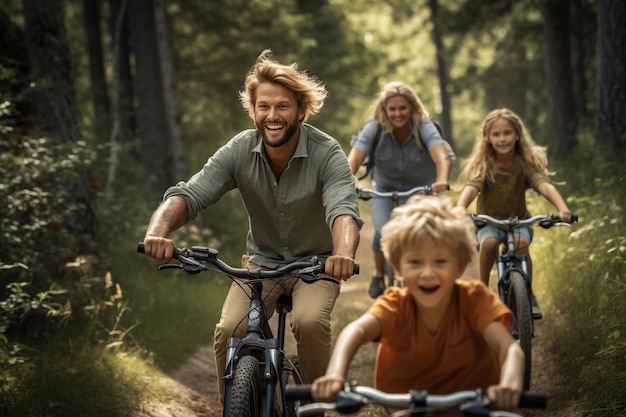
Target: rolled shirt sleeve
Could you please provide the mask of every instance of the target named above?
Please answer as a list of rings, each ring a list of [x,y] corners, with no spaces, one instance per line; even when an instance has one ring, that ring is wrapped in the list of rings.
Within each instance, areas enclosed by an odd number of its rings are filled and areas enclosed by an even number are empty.
[[[188,181],[179,183],[165,192],[164,199],[177,194],[183,196],[188,204],[188,220],[195,218],[200,211],[215,203],[228,191],[237,188],[248,211],[250,228],[246,240],[247,251],[251,261],[258,265],[275,268],[285,263],[308,258],[315,255],[326,256],[332,254],[332,224],[339,215],[351,215],[361,226],[354,180],[345,155],[336,140],[310,125],[302,124],[297,148],[279,182],[273,173],[265,156],[261,139],[255,129],[241,132],[211,156],[203,168]]]

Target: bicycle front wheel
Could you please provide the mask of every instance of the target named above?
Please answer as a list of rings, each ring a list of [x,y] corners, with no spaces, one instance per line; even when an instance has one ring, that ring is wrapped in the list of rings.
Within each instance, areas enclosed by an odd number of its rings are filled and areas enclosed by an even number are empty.
[[[507,303],[512,312],[513,318],[513,323],[512,334],[516,339],[523,351],[525,356],[524,385],[524,389],[528,390],[530,386],[532,355],[532,313],[529,296],[523,275],[517,271],[511,271],[509,277],[509,281]]]
[[[301,374],[299,366],[299,361],[297,355],[288,355],[284,358],[282,375],[281,396],[284,392],[284,388],[288,385],[299,384],[303,384],[304,380]],[[285,401],[283,417],[297,417],[297,409],[300,405],[300,401],[291,399]]]
[[[224,416],[231,417],[260,417],[262,412],[262,382],[260,366],[258,359],[252,356],[248,355],[240,358],[235,368],[235,373],[232,384],[231,396],[224,401],[229,405],[226,409],[229,411]]]

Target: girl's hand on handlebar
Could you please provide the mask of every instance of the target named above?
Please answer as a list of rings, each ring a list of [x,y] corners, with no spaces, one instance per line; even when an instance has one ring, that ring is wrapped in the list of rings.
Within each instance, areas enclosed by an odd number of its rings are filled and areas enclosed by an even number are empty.
[[[336,255],[332,255],[326,259],[325,264],[325,273],[331,277],[340,280],[347,280],[353,275],[354,271],[354,261],[351,257]]]
[[[311,386],[312,399],[316,402],[329,402],[329,403],[337,401],[337,393],[343,389],[344,385],[344,378],[337,376],[331,376],[325,375],[316,379]]]
[[[164,262],[166,264],[171,262],[175,247],[175,245],[173,241],[169,239],[160,237],[150,236],[146,236],[143,243],[144,243],[145,254],[150,257]]]
[[[571,223],[572,216],[572,212],[568,210],[564,210],[566,211],[559,211],[559,217],[563,223]]]
[[[449,191],[450,188],[447,182],[434,182],[431,186],[432,190],[432,194],[436,196],[437,195],[444,192]]]

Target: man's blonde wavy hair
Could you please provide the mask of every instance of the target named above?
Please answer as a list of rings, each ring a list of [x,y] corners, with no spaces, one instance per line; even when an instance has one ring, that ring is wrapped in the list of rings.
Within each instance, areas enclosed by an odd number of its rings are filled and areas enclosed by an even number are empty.
[[[260,83],[265,82],[280,84],[291,90],[295,93],[299,112],[302,116],[300,122],[305,122],[310,116],[318,113],[323,106],[328,93],[324,85],[316,78],[299,69],[296,63],[288,65],[280,64],[270,58],[271,50],[267,49],[262,52],[255,63],[246,76],[244,88],[239,94],[240,101],[252,120],[254,120],[256,99],[256,90]]]

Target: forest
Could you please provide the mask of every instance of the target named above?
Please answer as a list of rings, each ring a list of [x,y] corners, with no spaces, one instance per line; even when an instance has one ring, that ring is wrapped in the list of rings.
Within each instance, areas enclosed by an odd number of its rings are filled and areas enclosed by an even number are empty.
[[[226,287],[219,280],[189,283],[181,276],[157,277],[156,264],[137,255],[135,248],[166,188],[194,174],[216,150],[241,130],[255,127],[238,100],[246,73],[266,48],[279,63],[295,63],[323,82],[330,94],[322,110],[309,122],[334,137],[348,153],[351,138],[369,117],[370,106],[385,83],[399,79],[414,87],[433,119],[439,121],[460,162],[470,154],[485,115],[494,108],[507,107],[519,113],[535,142],[547,148],[553,180],[581,221],[568,232],[532,243],[538,257],[536,268],[551,276],[543,281],[551,332],[553,360],[574,385],[583,387],[586,415],[617,416],[626,413],[626,258],[624,162],[626,139],[626,3],[621,0],[211,0],[4,0],[0,6],[0,325],[0,415],[39,416],[85,415],[77,411],[89,407],[92,416],[131,416],[144,397],[164,395],[152,375],[176,365],[182,355],[211,340],[210,320],[216,320]],[[218,248],[226,260],[238,262],[244,249],[247,215],[236,192],[229,194],[174,236],[180,246],[199,244]],[[218,300],[208,306],[201,298],[210,294]],[[163,328],[176,328],[167,337]]]

